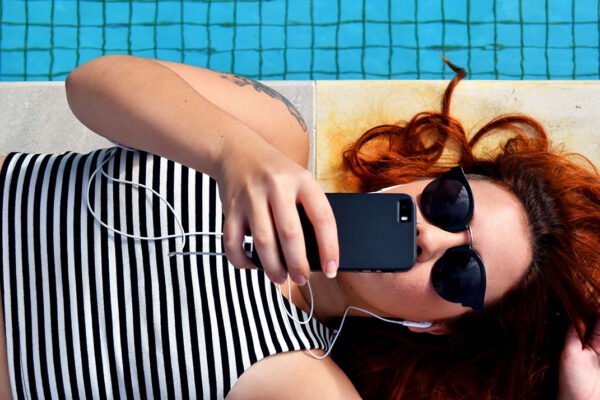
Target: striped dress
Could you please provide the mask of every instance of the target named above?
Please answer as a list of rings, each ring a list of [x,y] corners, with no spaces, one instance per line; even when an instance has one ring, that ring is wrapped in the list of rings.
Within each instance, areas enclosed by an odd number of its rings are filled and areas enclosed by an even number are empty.
[[[282,306],[289,307],[297,319],[306,319],[307,315],[284,299],[280,304],[276,288],[260,270],[235,270],[222,255],[169,256],[170,252],[180,250],[181,238],[153,241],[127,238],[110,232],[93,219],[86,205],[88,181],[101,160],[112,157],[104,168],[108,175],[148,185],[165,196],[173,206],[186,232],[222,230],[223,219],[216,182],[207,176],[157,156],[114,148],[99,150],[86,155],[73,153],[57,155],[10,153],[0,174],[0,274],[10,381],[14,398],[86,398],[194,398],[217,399],[225,397],[242,373],[261,358],[285,351],[327,347],[331,332],[315,319],[306,325],[297,324],[286,316]],[[98,176],[92,180],[89,201],[103,222],[117,229],[142,236],[160,236],[178,232],[173,215],[162,202],[145,190],[110,182],[106,178]],[[222,251],[221,239],[215,236],[189,237],[183,251]]]

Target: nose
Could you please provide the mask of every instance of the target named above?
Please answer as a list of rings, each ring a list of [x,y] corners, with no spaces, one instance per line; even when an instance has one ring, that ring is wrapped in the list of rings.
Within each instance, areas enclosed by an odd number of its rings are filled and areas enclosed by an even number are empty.
[[[467,229],[457,232],[449,232],[427,222],[424,221],[417,224],[417,262],[423,262],[441,257],[449,248],[455,247],[467,244],[471,245],[470,235]]]

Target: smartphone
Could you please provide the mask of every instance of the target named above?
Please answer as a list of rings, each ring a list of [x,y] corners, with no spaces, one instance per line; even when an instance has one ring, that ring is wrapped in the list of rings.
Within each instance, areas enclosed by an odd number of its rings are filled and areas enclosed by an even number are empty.
[[[404,194],[372,193],[326,193],[334,214],[337,226],[340,256],[339,271],[382,272],[392,272],[407,271],[414,265],[416,258],[416,233],[415,202],[411,196]],[[298,209],[304,234],[307,256],[311,270],[320,271],[321,267],[317,243],[313,228],[301,205]],[[256,249],[250,246],[253,261],[257,267],[262,268]],[[285,259],[279,246],[280,256],[285,266]]]

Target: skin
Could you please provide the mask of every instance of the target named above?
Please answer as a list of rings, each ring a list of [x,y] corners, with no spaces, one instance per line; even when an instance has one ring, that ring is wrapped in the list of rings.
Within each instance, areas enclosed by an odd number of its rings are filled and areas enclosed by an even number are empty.
[[[76,69],[67,79],[67,96],[73,112],[87,126],[100,134],[125,145],[156,153],[213,176],[219,183],[221,198],[228,222],[225,227],[225,246],[230,262],[240,269],[251,265],[238,245],[245,228],[251,227],[267,275],[274,281],[283,281],[288,272],[295,281],[287,280],[281,290],[287,296],[287,285],[291,285],[292,301],[305,310],[309,310],[307,286],[297,285],[309,277],[317,299],[315,316],[323,322],[341,314],[348,305],[362,306],[383,316],[435,321],[431,328],[420,330],[436,334],[447,333],[442,321],[470,310],[441,299],[430,284],[430,271],[435,262],[448,248],[471,242],[468,232],[449,233],[430,224],[418,211],[418,245],[422,251],[410,272],[394,274],[339,273],[333,280],[320,273],[309,274],[295,203],[302,203],[316,230],[324,271],[332,275],[337,269],[337,238],[330,208],[314,178],[307,172],[308,140],[302,118],[291,104],[258,84],[243,78],[179,64],[121,56],[109,56],[95,60]],[[531,257],[527,226],[523,209],[514,196],[501,187],[486,181],[471,180],[475,203],[475,213],[471,222],[476,250],[484,260],[488,282],[485,303],[495,301],[522,277]],[[304,352],[294,351],[268,357],[254,364],[240,378],[227,398],[242,398],[360,398],[351,382],[331,359],[315,360]],[[575,339],[567,337],[561,369],[572,371],[574,363],[592,358]],[[563,374],[561,380],[562,398],[579,399],[577,380],[582,374]],[[0,398],[9,398],[5,345],[0,347]],[[393,190],[413,195],[417,199],[428,180],[421,180]],[[285,270],[278,260],[275,235],[280,238],[289,271]],[[4,325],[0,318],[0,340],[4,343]]]

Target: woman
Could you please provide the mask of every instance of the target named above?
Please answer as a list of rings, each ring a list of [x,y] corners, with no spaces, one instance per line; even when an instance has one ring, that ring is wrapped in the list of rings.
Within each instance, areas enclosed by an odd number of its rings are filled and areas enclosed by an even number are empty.
[[[268,345],[253,335],[255,348],[264,347],[260,357],[232,344],[236,351],[228,352],[231,332],[252,332],[247,326],[264,320],[257,302],[273,312],[268,293],[252,297],[250,310],[259,316],[244,325],[223,312],[224,324],[205,319],[204,334],[213,336],[213,345],[198,349],[193,342],[202,336],[188,334],[203,326],[190,310],[212,301],[206,296],[198,304],[188,271],[220,270],[204,284],[221,289],[223,283],[254,282],[239,289],[245,293],[257,285],[265,291],[256,271],[231,272],[218,261],[183,257],[170,262],[166,251],[195,250],[199,245],[183,247],[172,237],[164,251],[101,230],[92,220],[76,222],[54,210],[51,194],[69,206],[82,204],[81,181],[92,181],[91,173],[105,160],[108,173],[132,181],[148,180],[162,189],[163,175],[184,180],[189,191],[180,193],[172,181],[165,189],[179,214],[185,214],[195,189],[212,198],[211,204],[198,203],[195,212],[211,206],[210,223],[188,224],[183,231],[223,228],[227,260],[240,269],[253,266],[241,247],[244,232],[250,227],[268,279],[283,284],[289,274],[290,300],[302,310],[309,312],[308,268],[296,206],[301,202],[316,230],[323,272],[310,275],[315,301],[313,329],[287,350],[326,347],[328,333],[323,325],[341,316],[348,305],[360,306],[385,317],[434,322],[429,328],[410,328],[437,334],[459,332],[478,324],[494,324],[494,317],[506,315],[505,305],[515,306],[515,292],[536,290],[527,286],[540,250],[530,211],[513,187],[502,183],[484,163],[474,171],[492,178],[470,177],[467,184],[477,205],[462,230],[454,232],[419,209],[419,254],[416,267],[404,274],[336,274],[338,260],[337,239],[332,213],[320,188],[306,169],[309,142],[300,115],[277,95],[241,78],[178,64],[121,56],[109,56],[91,61],[72,72],[67,81],[67,97],[74,114],[91,129],[124,146],[155,153],[212,176],[216,180],[225,220],[220,221],[215,182],[197,176],[194,187],[188,170],[141,153],[122,150],[43,160],[11,155],[2,169],[3,197],[3,293],[10,378],[17,398],[30,389],[38,394],[115,396],[188,395],[237,398],[324,397],[353,398],[359,395],[349,379],[331,359],[317,360],[301,351],[281,351],[282,345]],[[399,374],[425,358],[409,355],[407,368],[400,363],[392,368],[371,345],[365,355],[359,351],[363,343],[346,343],[353,353],[339,360],[365,397],[378,397],[382,387],[370,387],[356,370],[362,366],[353,356],[365,359],[369,368],[383,366],[397,376],[378,374],[386,379],[384,393],[440,397],[472,383],[466,376],[481,366],[473,361],[490,350],[468,355],[456,385],[443,384],[428,389],[434,370],[403,377]],[[56,190],[30,187],[32,194],[45,193],[46,214],[56,213],[47,226],[67,220],[67,228],[42,234],[42,243],[51,243],[52,233],[66,237],[54,276],[45,264],[27,267],[36,257],[36,250],[23,249],[13,237],[27,231],[25,239],[36,234],[25,217],[20,228],[12,216],[36,214],[17,208],[17,194],[28,200],[24,183],[43,170],[54,184],[77,164],[79,173]],[[478,312],[442,297],[431,285],[430,271],[448,249],[468,245],[482,258],[487,279],[483,311]],[[140,236],[158,236],[176,231],[174,220],[159,218],[163,211],[152,202],[147,224],[129,218],[128,209],[143,210],[148,199],[117,189],[98,178],[91,188],[90,209],[99,208],[99,219]],[[512,376],[502,377],[504,370],[490,371],[494,380],[509,385],[523,380],[532,369],[538,374],[523,386],[523,397],[534,397],[545,384],[542,370],[555,358],[535,355],[541,362],[526,362],[523,370],[502,359]],[[598,384],[572,367],[590,353],[577,351],[577,336],[568,335],[561,377],[561,395],[577,399],[575,378],[584,379],[594,391]],[[578,337],[587,341],[597,312],[597,282],[586,275],[590,296],[577,294],[573,305],[564,306],[572,320],[582,319]],[[393,189],[419,198],[432,179],[413,180],[442,172],[434,169],[436,153],[414,146],[421,169],[401,173],[406,185]],[[448,116],[448,106],[454,81],[448,90],[444,114],[430,116],[438,131],[453,133],[457,124]],[[81,272],[70,266],[70,253],[83,257],[86,245],[89,264],[101,266],[106,254],[106,267]],[[472,385],[472,398],[503,396],[502,386]],[[221,298],[207,314],[218,320],[218,304],[245,321],[242,308]],[[219,374],[202,367],[205,359],[220,357],[230,364]],[[593,202],[599,178],[587,173],[585,194]],[[80,250],[70,239],[78,227],[89,234]],[[401,182],[390,168],[376,188]],[[538,339],[531,351],[541,348],[560,349],[561,344]],[[350,151],[347,162],[360,174],[358,150]],[[42,283],[39,295],[27,292],[34,275]],[[48,309],[50,318],[36,320],[32,307]],[[280,261],[275,237],[279,238],[288,269]],[[588,253],[581,253],[582,266],[595,266]],[[149,253],[165,266],[138,260]],[[459,162],[468,169],[477,163],[463,155]],[[153,294],[145,304],[136,304],[143,291]],[[216,238],[205,247],[218,253],[220,242]],[[290,324],[276,315],[267,326]],[[565,275],[567,295],[577,285]],[[305,337],[325,332],[323,337],[304,343]],[[51,328],[55,320],[58,332],[46,333],[40,326]],[[179,302],[184,286],[192,298]],[[42,332],[43,347],[31,332]],[[381,328],[369,323],[365,335]],[[100,244],[85,242],[97,233]],[[138,261],[149,271],[132,270]],[[214,338],[220,338],[227,346],[214,346]],[[44,357],[34,353],[29,344],[43,351]],[[581,229],[597,229],[592,220]],[[529,321],[527,327],[542,325],[541,321]],[[23,279],[6,265],[23,272]],[[565,299],[557,295],[544,303]],[[107,201],[117,212],[106,209]],[[543,303],[542,310],[555,309]],[[595,340],[588,343],[598,351]]]

